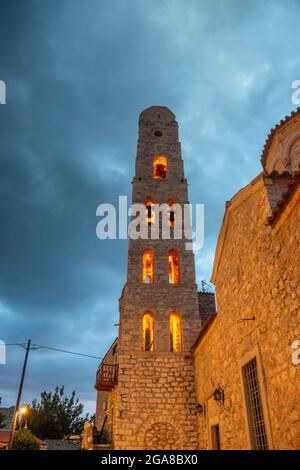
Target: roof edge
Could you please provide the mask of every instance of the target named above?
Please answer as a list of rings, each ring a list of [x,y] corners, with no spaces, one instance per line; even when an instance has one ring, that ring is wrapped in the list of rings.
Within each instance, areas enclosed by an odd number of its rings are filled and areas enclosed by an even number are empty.
[[[217,317],[217,311],[216,313],[209,316],[204,324],[201,329],[195,342],[191,348],[191,352],[194,353],[197,348],[203,338],[207,333],[214,323]]]
[[[265,165],[267,158],[268,152],[271,146],[273,139],[278,131],[282,129],[291,119],[300,114],[300,107],[299,107],[294,111],[293,111],[278,123],[275,127],[271,128],[264,145],[261,156],[260,160],[263,167],[265,170]]]
[[[210,281],[215,285],[215,280],[217,275],[219,264],[221,258],[223,247],[225,241],[228,223],[229,214],[234,208],[238,206],[243,202],[261,187],[264,183],[263,177],[265,172],[262,172],[258,175],[251,181],[237,192],[233,196],[229,201],[226,201],[225,208],[225,212],[223,217],[219,234],[216,247],[212,273]]]

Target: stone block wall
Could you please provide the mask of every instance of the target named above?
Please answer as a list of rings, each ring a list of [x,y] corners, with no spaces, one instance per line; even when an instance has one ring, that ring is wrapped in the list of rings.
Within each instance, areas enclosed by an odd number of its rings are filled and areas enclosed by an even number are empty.
[[[200,318],[198,308],[198,303],[196,286],[188,286],[175,285],[168,287],[161,287],[158,289],[156,285],[140,285],[136,284],[134,288],[126,284],[120,304],[120,311],[121,323],[119,329],[119,335],[120,353],[132,352],[140,353],[142,349],[142,319],[145,311],[151,311],[154,317],[154,348],[156,352],[161,352],[166,353],[170,351],[170,335],[169,316],[172,311],[180,312],[182,319],[182,342],[183,350],[189,353],[200,329]]]
[[[280,449],[296,449],[300,447],[300,368],[292,363],[292,342],[300,337],[300,202],[300,192],[299,187],[274,226],[266,225],[264,215],[268,210],[268,201],[262,177],[258,179],[234,197],[227,207],[227,212],[219,240],[213,278],[216,288],[218,315],[198,345],[195,352],[195,364],[198,402],[206,404],[206,414],[199,416],[200,449],[210,448],[210,426],[215,422],[219,423],[222,449],[245,449],[250,447],[242,383],[241,366],[245,357],[250,358],[252,353],[257,356],[261,370],[260,387],[263,393],[264,411],[267,427],[269,448]],[[225,402],[220,406],[211,398],[214,390],[220,386],[224,390]]]
[[[193,363],[191,354],[178,353],[172,354],[138,353],[140,354],[120,354],[119,361],[118,406],[114,440],[115,448],[120,450],[127,449],[197,449],[198,443],[196,409],[196,398]]]
[[[199,316],[200,315],[201,322],[203,325],[210,315],[212,315],[216,313],[215,297],[215,293],[205,292],[198,292]]]

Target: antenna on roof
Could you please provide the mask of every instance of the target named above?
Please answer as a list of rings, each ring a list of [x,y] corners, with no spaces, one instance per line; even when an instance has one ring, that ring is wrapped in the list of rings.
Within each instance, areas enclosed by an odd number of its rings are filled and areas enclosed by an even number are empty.
[[[203,280],[201,282],[201,292],[206,293],[211,293],[213,288],[211,284],[206,282],[207,281]]]

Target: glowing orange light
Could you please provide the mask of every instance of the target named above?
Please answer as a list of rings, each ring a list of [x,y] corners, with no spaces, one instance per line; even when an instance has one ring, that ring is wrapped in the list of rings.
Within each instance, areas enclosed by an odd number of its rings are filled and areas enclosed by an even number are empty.
[[[156,179],[165,179],[167,175],[167,160],[165,157],[161,156],[158,156],[154,158],[153,167],[153,177]]]
[[[22,406],[20,409],[20,413],[23,415],[27,414],[29,410],[28,406],[24,405],[26,406]]]
[[[153,209],[154,204],[155,206],[155,202],[151,199],[150,198],[145,201],[146,211],[146,223],[147,221],[148,225],[156,223],[155,222],[155,212]]]
[[[181,317],[179,313],[173,312],[170,315],[170,348],[172,352],[181,352],[182,350],[182,334],[181,321]]]
[[[151,313],[145,313],[143,317],[142,327],[143,331],[143,351],[154,351],[154,321],[153,317]]]
[[[180,279],[179,258],[179,253],[175,250],[170,250],[169,253],[168,257],[169,267],[169,283],[171,284],[175,284],[179,283]]]
[[[146,249],[143,254],[143,258],[142,277],[143,283],[150,284],[152,284],[154,280],[154,255],[152,250],[150,249]]]
[[[169,206],[169,218],[168,222],[170,227],[174,227],[176,223],[176,203],[175,199],[172,198],[167,201],[167,203]]]
[[[169,212],[169,225],[172,227],[176,226],[175,225],[175,211],[171,208]]]

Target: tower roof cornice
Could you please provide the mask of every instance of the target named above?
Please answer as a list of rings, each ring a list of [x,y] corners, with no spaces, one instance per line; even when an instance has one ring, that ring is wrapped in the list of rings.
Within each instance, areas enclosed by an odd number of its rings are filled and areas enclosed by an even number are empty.
[[[163,126],[173,125],[176,124],[177,126],[176,118],[174,114],[171,110],[164,106],[151,106],[142,111],[139,116],[139,127],[151,127],[155,124],[159,124]]]

